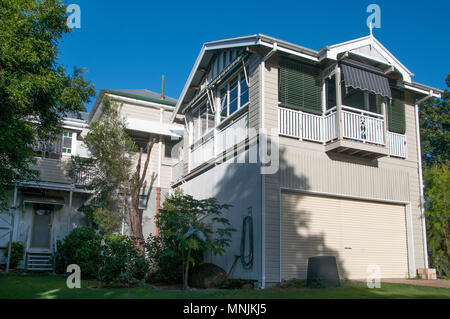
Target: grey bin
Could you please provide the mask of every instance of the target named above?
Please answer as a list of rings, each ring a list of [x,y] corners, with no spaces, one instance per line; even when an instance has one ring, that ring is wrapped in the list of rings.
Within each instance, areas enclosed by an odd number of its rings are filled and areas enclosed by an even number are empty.
[[[317,287],[340,286],[340,282],[339,275],[337,267],[336,258],[333,256],[319,256],[308,258],[307,279],[307,287]]]

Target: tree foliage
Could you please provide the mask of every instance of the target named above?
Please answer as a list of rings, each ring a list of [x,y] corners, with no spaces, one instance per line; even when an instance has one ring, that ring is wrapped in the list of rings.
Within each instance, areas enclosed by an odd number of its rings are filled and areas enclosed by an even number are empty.
[[[122,212],[125,200],[129,196],[132,162],[132,154],[136,149],[136,145],[125,129],[126,125],[125,120],[120,114],[122,105],[108,97],[103,97],[100,118],[90,123],[90,128],[83,140],[92,156],[88,159],[73,156],[67,165],[67,172],[70,178],[75,178],[77,170],[88,169],[91,177],[86,186],[93,194],[86,204],[85,210],[91,217],[91,221],[103,228],[107,234],[118,230],[119,224],[116,220],[122,220]]]
[[[89,101],[96,94],[92,83],[83,79],[83,69],[75,69],[71,75],[57,62],[58,46],[64,34],[71,32],[66,24],[67,16],[64,3],[59,0],[46,0],[42,1],[28,0],[0,0],[0,163],[0,200],[5,198],[7,187],[19,181],[37,179],[37,173],[30,169],[34,153],[31,147],[36,135],[41,139],[50,139],[60,132],[60,119],[68,112],[85,111],[84,103]]]
[[[450,163],[450,106],[449,102],[450,94],[446,89],[441,99],[431,98],[420,104],[420,128],[422,152],[422,158],[424,166],[430,166],[437,163]],[[450,75],[448,75],[446,79],[447,88],[450,86]]]
[[[182,277],[185,287],[187,282],[186,269],[203,261],[203,253],[209,249],[215,256],[224,254],[231,241],[231,233],[236,230],[231,228],[228,219],[222,216],[223,210],[228,210],[231,206],[227,204],[221,204],[214,198],[198,200],[189,195],[185,195],[181,190],[176,189],[173,194],[167,197],[156,221],[160,231],[158,237],[150,236],[147,245],[151,257],[156,261],[160,279],[167,280],[178,280]],[[192,236],[185,236],[189,231]],[[213,230],[212,224],[216,225]]]
[[[450,126],[450,120],[449,93],[446,89],[441,99],[431,99],[427,100],[420,105],[420,119],[422,150],[422,154],[424,181],[425,212],[427,233],[428,251],[431,267],[436,269],[439,276],[449,276],[449,226],[448,222],[450,217],[448,202],[450,186],[449,170],[450,160],[450,134],[449,130]],[[450,74],[446,79],[447,88],[450,86]]]
[[[439,275],[444,277],[449,275],[450,238],[449,240],[450,231],[449,227],[450,211],[449,201],[450,197],[450,171],[448,165],[435,164],[424,171],[424,181],[426,186],[425,203],[427,226],[428,248],[430,259],[430,264],[432,268],[436,268]]]

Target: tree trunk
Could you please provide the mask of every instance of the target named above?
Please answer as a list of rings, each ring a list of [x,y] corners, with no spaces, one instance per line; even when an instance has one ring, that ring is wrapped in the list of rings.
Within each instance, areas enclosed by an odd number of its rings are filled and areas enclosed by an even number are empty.
[[[190,259],[191,249],[189,248],[186,262],[185,267],[185,272],[183,278],[183,289],[185,289],[185,290],[189,288],[188,283],[188,279]]]
[[[141,254],[143,254],[143,248],[144,238],[142,224],[142,216],[143,212],[139,208],[140,191],[144,184],[150,160],[151,152],[155,141],[154,137],[152,140],[147,143],[147,157],[144,165],[142,175],[141,171],[143,148],[140,149],[139,158],[136,168],[131,180],[130,186],[131,204],[131,208],[126,204],[127,211],[129,215],[128,219],[130,224],[130,236],[136,240],[136,245],[137,251]]]

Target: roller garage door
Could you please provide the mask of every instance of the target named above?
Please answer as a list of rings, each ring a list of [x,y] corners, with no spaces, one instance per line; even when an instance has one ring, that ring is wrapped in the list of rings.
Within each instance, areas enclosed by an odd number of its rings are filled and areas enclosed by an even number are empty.
[[[374,264],[380,267],[382,278],[405,278],[408,274],[407,241],[406,229],[405,206],[392,204],[301,194],[303,193],[282,192],[281,221],[281,259],[282,279],[299,278],[306,278],[307,264],[308,257],[324,255],[332,255],[336,257],[341,278],[356,279],[367,278],[368,274],[367,270],[368,266]]]

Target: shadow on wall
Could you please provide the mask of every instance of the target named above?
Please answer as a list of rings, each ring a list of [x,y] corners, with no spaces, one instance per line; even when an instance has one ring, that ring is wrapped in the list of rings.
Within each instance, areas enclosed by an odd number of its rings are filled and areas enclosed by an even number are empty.
[[[333,233],[330,235],[329,228],[326,233],[324,228],[331,225],[318,222],[318,219],[325,220],[329,214],[330,217],[335,213],[319,206],[311,206],[311,202],[307,203],[312,196],[303,192],[287,191],[282,191],[280,200],[281,226],[281,246],[280,256],[281,260],[281,280],[288,280],[294,278],[306,279],[307,274],[308,258],[316,256],[335,256],[340,277],[345,278],[347,274],[343,264],[342,258],[337,246],[330,243],[334,240],[338,246],[340,234]],[[309,191],[311,187],[307,176],[297,172],[293,166],[288,164],[286,157],[286,148],[280,146],[280,166],[279,175],[291,179],[291,185],[299,185],[303,191]],[[315,208],[313,212],[310,208]],[[270,237],[266,237],[268,241]],[[338,227],[336,230],[340,231]]]
[[[312,221],[314,217],[311,212],[303,208],[304,193],[296,193],[290,192],[292,195],[284,196],[285,192],[280,192],[280,178],[281,174],[295,180],[294,185],[302,185],[303,190],[310,190],[310,185],[306,176],[296,173],[295,168],[287,164],[286,157],[286,152],[285,148],[279,148],[279,158],[280,168],[275,174],[265,175],[266,185],[266,220],[265,224],[266,236],[266,282],[280,282],[280,259],[282,279],[299,278],[306,278],[307,262],[309,257],[318,256],[336,256],[340,277],[345,279],[346,273],[339,252],[336,248],[328,245],[330,239],[326,238],[325,231],[321,229],[313,229]],[[254,224],[255,264],[259,268],[261,255],[261,226],[260,222],[261,210],[261,174],[258,164],[250,164],[244,164],[228,165],[224,176],[216,185],[216,193],[220,202],[233,204],[242,201],[242,207],[234,207],[232,213],[239,215],[233,218],[233,227],[237,228],[232,241],[240,243],[243,218],[248,215],[245,199],[256,198],[258,203],[253,209]],[[234,260],[234,255],[239,251],[234,243],[225,256],[227,260],[226,264],[230,265]],[[231,277],[239,277],[243,272],[238,267]],[[244,166],[252,167],[250,176],[242,167]],[[282,202],[286,197],[292,198],[295,203]],[[229,194],[225,202],[220,194]],[[322,213],[333,214],[330,210]],[[280,219],[280,206],[283,213]],[[260,269],[253,269],[258,273]]]

